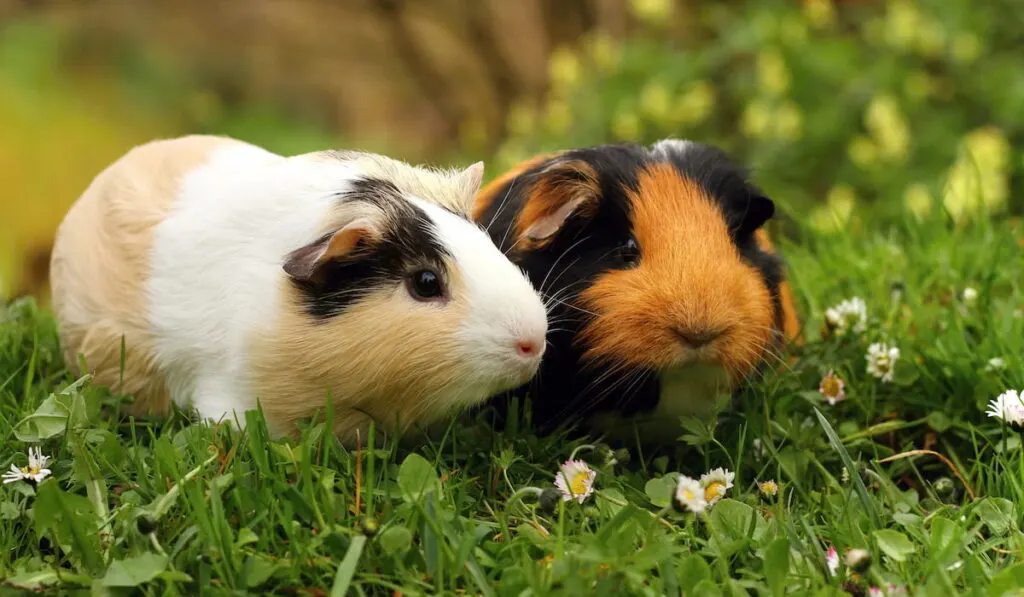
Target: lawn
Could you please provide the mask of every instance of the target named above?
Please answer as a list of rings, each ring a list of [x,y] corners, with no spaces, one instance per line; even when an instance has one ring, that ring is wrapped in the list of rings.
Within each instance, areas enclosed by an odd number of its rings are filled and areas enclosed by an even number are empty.
[[[802,231],[784,246],[808,336],[793,360],[743,392],[712,426],[684,420],[675,446],[605,446],[596,438],[537,437],[524,419],[500,434],[491,428],[487,410],[454,425],[446,436],[428,445],[347,451],[315,425],[297,442],[270,441],[258,413],[249,413],[247,432],[190,423],[179,412],[169,421],[117,420],[118,396],[67,374],[60,357],[52,317],[29,301],[8,305],[0,316],[0,466],[24,467],[30,446],[49,456],[50,477],[37,485],[19,481],[0,486],[0,595],[33,589],[72,593],[352,595],[845,595],[1012,595],[1024,587],[1022,512],[1024,473],[1020,428],[986,413],[989,402],[1008,389],[1024,390],[1024,228],[1019,221],[982,218],[955,226],[938,214],[878,223],[859,211],[841,233]],[[736,474],[724,497],[699,514],[672,504],[679,474],[696,478],[720,466]],[[573,456],[595,469],[594,493],[582,502],[551,499],[558,466]],[[867,317],[844,319],[838,329],[826,326],[826,310],[856,296],[863,300]],[[890,377],[869,364],[869,347],[877,342],[899,349]],[[843,381],[844,399],[830,404],[818,388],[830,370]]]

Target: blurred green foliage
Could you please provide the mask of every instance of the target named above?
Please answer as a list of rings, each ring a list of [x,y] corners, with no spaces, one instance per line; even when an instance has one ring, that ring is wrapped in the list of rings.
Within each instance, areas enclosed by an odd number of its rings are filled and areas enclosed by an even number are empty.
[[[287,154],[346,144],[436,163],[486,159],[491,178],[533,153],[622,140],[650,142],[670,135],[719,144],[750,166],[758,183],[790,214],[820,230],[837,232],[866,223],[866,215],[891,219],[945,208],[955,220],[979,209],[1020,214],[1024,200],[1024,14],[1013,0],[993,0],[980,4],[967,0],[756,0],[687,3],[669,0],[629,0],[629,34],[619,38],[599,29],[550,55],[546,92],[517,99],[507,112],[507,133],[494,156],[482,155],[481,129],[466,121],[462,137],[446,151],[423,157],[334,129],[258,96],[225,97],[182,66],[183,59],[172,50],[136,40],[111,42],[102,60],[88,60],[89,46],[61,27],[44,20],[17,20],[0,26],[0,175],[6,186],[0,205],[0,296],[24,285],[26,254],[46,245],[65,210],[99,171],[133,145],[156,137],[198,132],[229,134]]]
[[[698,4],[682,31],[676,26],[678,6],[667,0],[633,0],[631,9],[648,24],[646,33],[620,42],[596,32],[577,47],[556,52],[550,63],[551,89],[543,102],[519,104],[509,113],[511,134],[489,170],[495,172],[537,152],[617,141],[651,142],[669,135],[720,144],[752,167],[756,180],[791,212],[803,215],[814,205],[809,221],[821,229],[841,230],[857,221],[856,204],[891,218],[908,209],[917,214],[942,206],[956,219],[983,206],[991,212],[1020,211],[1024,168],[1020,143],[1024,136],[1024,14],[1010,2],[975,3],[970,0],[896,0],[889,2],[833,2],[829,0],[778,0]]]

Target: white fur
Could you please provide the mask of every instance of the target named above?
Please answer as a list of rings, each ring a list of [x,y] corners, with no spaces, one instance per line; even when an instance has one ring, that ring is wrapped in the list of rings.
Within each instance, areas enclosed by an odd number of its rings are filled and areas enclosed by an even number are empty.
[[[515,350],[516,341],[523,338],[536,340],[543,352],[547,327],[546,311],[539,297],[535,300],[529,299],[538,295],[522,270],[504,257],[481,227],[427,202],[413,198],[414,203],[425,211],[438,227],[441,242],[450,248],[459,266],[469,294],[465,299],[469,306],[470,313],[458,333],[463,352],[461,357],[475,362],[479,378],[485,393],[496,392],[507,378],[509,369],[517,369],[532,364],[518,356]]]
[[[651,152],[662,158],[670,156],[672,154],[684,154],[693,143],[691,141],[671,138],[666,138],[655,143],[651,148]]]
[[[243,411],[255,407],[256,392],[247,360],[247,342],[256,334],[269,334],[281,301],[284,256],[320,236],[329,211],[352,178],[361,172],[357,162],[334,159],[285,158],[253,146],[232,145],[214,151],[206,163],[186,176],[169,216],[156,227],[151,257],[151,276],[146,285],[149,318],[158,359],[173,401],[183,406],[194,406],[204,418],[237,420],[241,424]],[[540,339],[542,347],[547,324],[543,303],[523,274],[503,256],[479,227],[427,202],[410,197],[439,225],[441,241],[450,246],[469,288],[472,314],[459,332],[464,344],[464,354],[452,357],[478,360],[479,369],[507,382],[511,371],[528,365],[511,362],[517,333]],[[453,380],[453,393],[480,399],[478,387],[460,390],[459,380]]]

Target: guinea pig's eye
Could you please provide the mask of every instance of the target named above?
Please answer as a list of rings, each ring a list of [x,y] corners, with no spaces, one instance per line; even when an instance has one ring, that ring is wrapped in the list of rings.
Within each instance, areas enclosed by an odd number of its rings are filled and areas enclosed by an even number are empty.
[[[640,260],[640,250],[636,240],[632,237],[629,237],[622,245],[620,249],[620,254],[622,259],[626,265],[631,267],[637,265]]]
[[[429,270],[418,270],[409,277],[407,286],[412,297],[418,300],[427,301],[436,299],[442,297],[444,293],[441,279],[439,275],[433,271]]]

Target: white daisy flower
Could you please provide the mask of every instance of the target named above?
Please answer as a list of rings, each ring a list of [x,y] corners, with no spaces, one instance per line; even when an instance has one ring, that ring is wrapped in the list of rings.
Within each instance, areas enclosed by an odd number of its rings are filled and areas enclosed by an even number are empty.
[[[778,484],[773,480],[769,480],[762,482],[758,483],[758,487],[761,494],[765,497],[773,497],[777,495],[778,491]]]
[[[1019,392],[1015,390],[1007,390],[989,403],[989,410],[985,413],[990,417],[994,417],[1002,420],[1009,424],[1024,426],[1024,396]]]
[[[51,475],[51,471],[45,467],[51,457],[42,455],[41,450],[37,447],[30,447],[28,451],[28,466],[19,469],[16,465],[12,464],[10,470],[2,475],[3,483],[6,484],[22,480],[30,481],[34,484],[41,482],[46,478]]]
[[[561,467],[555,478],[555,485],[561,493],[564,501],[575,500],[581,504],[594,492],[593,485],[596,473],[584,460],[567,460]]]
[[[899,348],[882,343],[873,343],[868,348],[866,356],[867,364],[867,373],[881,380],[886,383],[891,382],[894,376],[895,364],[900,357],[900,352]]]
[[[835,547],[829,547],[826,554],[826,563],[830,574],[834,576],[838,573],[840,562],[838,553]]]
[[[845,400],[845,382],[835,374],[834,371],[830,371],[827,375],[823,377],[819,385],[819,392],[828,404],[834,405],[841,401]]]
[[[709,505],[705,498],[705,490],[698,480],[682,475],[679,478],[675,497],[678,503],[693,512],[698,513],[705,511]]]
[[[858,296],[841,302],[837,305],[826,310],[825,315],[827,323],[837,336],[842,336],[851,331],[858,334],[866,331],[867,319],[866,302]]]
[[[971,287],[967,287],[962,291],[961,298],[964,305],[970,307],[974,305],[977,301],[978,295],[978,291]]]
[[[1004,359],[1000,357],[995,357],[988,360],[985,367],[985,372],[994,372],[999,371],[1005,369],[1006,365]]]
[[[719,467],[708,472],[701,476],[699,482],[704,491],[704,499],[710,507],[723,497],[728,489],[732,488],[735,474],[723,468]]]

